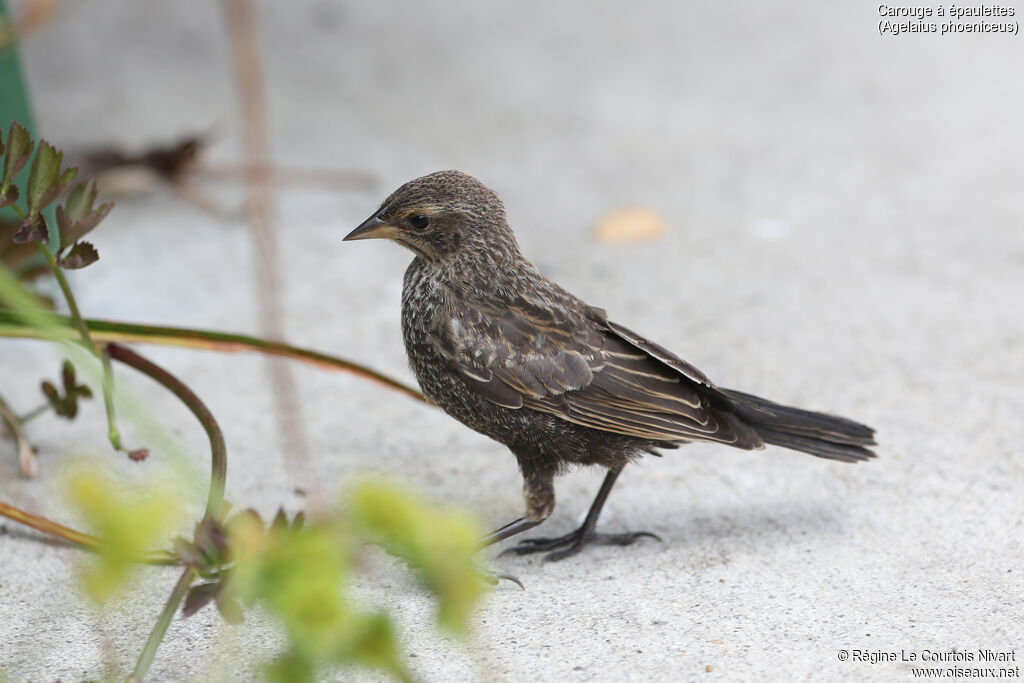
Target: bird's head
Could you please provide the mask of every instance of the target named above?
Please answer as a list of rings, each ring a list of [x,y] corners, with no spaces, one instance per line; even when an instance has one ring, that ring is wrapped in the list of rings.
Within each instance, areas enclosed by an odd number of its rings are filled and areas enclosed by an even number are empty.
[[[435,172],[408,182],[391,194],[374,214],[343,239],[348,240],[387,238],[402,244],[429,262],[442,262],[463,254],[483,252],[493,254],[510,248],[518,253],[514,237],[506,222],[503,204],[494,192],[472,177],[459,171],[450,170]]]

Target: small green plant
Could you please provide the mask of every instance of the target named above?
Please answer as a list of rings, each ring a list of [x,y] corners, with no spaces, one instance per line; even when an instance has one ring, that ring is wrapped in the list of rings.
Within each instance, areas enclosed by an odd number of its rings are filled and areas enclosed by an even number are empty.
[[[234,351],[244,349],[285,356],[328,368],[349,371],[422,399],[414,390],[355,363],[279,343],[217,332],[92,321],[82,316],[64,271],[88,267],[100,257],[96,247],[83,239],[109,214],[112,204],[96,205],[96,186],[89,180],[75,184],[77,169],[62,168],[64,154],[45,141],[35,144],[26,130],[15,122],[5,138],[0,133],[0,207],[11,206],[21,221],[6,233],[16,246],[33,245],[58,285],[69,316],[56,315],[22,284],[3,256],[16,253],[19,265],[25,262],[25,250],[0,250],[0,337],[30,338],[60,343],[72,359],[63,363],[59,384],[45,379],[40,385],[45,402],[21,416],[0,396],[0,419],[14,438],[22,476],[38,476],[40,468],[26,430],[27,422],[49,409],[67,420],[78,416],[78,401],[94,396],[89,386],[80,380],[76,365],[101,379],[110,445],[136,461],[146,460],[147,448],[124,449],[117,421],[112,363],[117,361],[145,374],[179,398],[198,420],[210,440],[211,472],[206,508],[190,539],[176,538],[167,550],[169,533],[181,524],[183,495],[170,484],[130,485],[118,479],[112,466],[78,465],[64,471],[68,496],[93,532],[83,533],[0,502],[1,515],[71,543],[96,555],[82,566],[81,577],[86,593],[101,605],[126,588],[131,574],[144,564],[178,564],[183,570],[136,662],[130,680],[143,680],[174,614],[189,616],[211,602],[230,624],[243,620],[245,607],[258,602],[277,618],[289,642],[284,656],[265,665],[269,679],[284,681],[312,680],[324,666],[363,665],[387,671],[400,680],[412,679],[402,660],[398,636],[388,613],[361,610],[349,590],[360,567],[358,556],[370,542],[407,561],[438,601],[438,624],[454,634],[467,634],[471,615],[487,585],[473,561],[481,534],[471,520],[416,499],[411,493],[381,482],[365,482],[352,488],[339,508],[306,520],[301,513],[289,520],[282,511],[267,525],[251,510],[232,515],[224,497],[228,454],[219,426],[207,406],[178,378],[123,344],[138,341]],[[27,184],[20,188],[14,178],[32,159]],[[51,225],[46,209],[63,197]]]
[[[336,664],[353,663],[384,669],[404,680],[411,678],[401,661],[400,648],[388,614],[362,612],[346,590],[358,565],[358,555],[367,541],[375,541],[417,569],[424,585],[438,597],[438,623],[456,635],[465,635],[472,607],[476,605],[486,585],[472,563],[480,530],[467,518],[419,501],[409,492],[378,482],[364,482],[351,490],[344,514],[305,521],[301,516],[289,522],[281,512],[267,528],[253,511],[243,512],[227,520],[224,533],[215,531],[207,537],[224,540],[235,561],[227,574],[200,570],[209,581],[193,588],[186,602],[186,613],[213,599],[228,620],[240,615],[239,604],[263,603],[280,621],[289,639],[289,654],[270,667],[271,678],[283,681],[305,680],[322,663]],[[416,517],[413,523],[398,527],[385,521],[394,509],[391,504]],[[202,556],[215,556],[225,551],[219,545],[216,551]]]

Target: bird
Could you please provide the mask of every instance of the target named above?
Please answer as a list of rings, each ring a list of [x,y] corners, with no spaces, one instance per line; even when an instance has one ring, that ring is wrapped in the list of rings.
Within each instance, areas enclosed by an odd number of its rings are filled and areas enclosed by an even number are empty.
[[[481,549],[541,524],[555,509],[554,478],[574,466],[601,466],[607,472],[581,526],[564,536],[528,539],[506,550],[520,554],[546,552],[546,560],[562,560],[592,543],[629,545],[652,532],[607,533],[596,530],[601,510],[623,468],[638,457],[692,442],[712,442],[752,451],[773,445],[851,464],[874,458],[875,430],[850,419],[783,405],[743,392],[719,387],[698,369],[660,345],[611,320],[604,309],[591,306],[545,277],[521,252],[498,195],[476,179],[460,171],[446,169],[409,181],[394,191],[369,218],[344,237],[344,241],[385,238],[412,250],[414,257],[404,274],[401,302],[401,328],[409,363],[425,397],[464,425],[505,445],[516,458],[523,480],[524,514],[480,539]]]

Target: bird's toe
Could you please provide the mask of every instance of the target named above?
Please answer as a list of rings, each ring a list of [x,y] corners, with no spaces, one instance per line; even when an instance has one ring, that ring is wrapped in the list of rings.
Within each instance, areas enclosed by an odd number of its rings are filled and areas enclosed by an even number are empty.
[[[546,537],[525,539],[518,544],[503,551],[499,556],[508,553],[520,555],[551,551],[544,557],[545,561],[558,561],[576,554],[584,547],[590,543],[624,546],[631,545],[638,539],[644,537],[652,538],[660,542],[662,539],[654,533],[643,531],[619,533],[598,533],[582,527],[563,536],[551,538]]]

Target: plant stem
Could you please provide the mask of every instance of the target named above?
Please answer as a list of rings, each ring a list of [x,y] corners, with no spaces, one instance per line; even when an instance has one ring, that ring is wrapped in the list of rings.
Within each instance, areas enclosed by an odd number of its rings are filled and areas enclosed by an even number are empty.
[[[195,576],[195,570],[188,566],[184,571],[174,587],[149,636],[142,652],[128,681],[132,683],[141,683],[146,675],[162,640],[179,605],[188,591]]]
[[[113,448],[119,451],[123,450],[120,434],[116,420],[113,391],[113,373],[109,358],[104,354],[99,352],[91,337],[88,325],[82,317],[73,293],[61,267],[57,263],[56,256],[47,244],[39,244],[40,248],[59,285],[83,344],[88,350],[98,356],[101,361],[103,369],[103,393],[108,425],[108,438]]]
[[[39,472],[37,459],[34,451],[31,446],[23,429],[23,421],[19,419],[2,398],[0,398],[0,418],[8,427],[16,442],[18,451],[19,467],[22,477],[33,478],[37,476]]]
[[[52,408],[51,403],[44,403],[18,418],[22,425],[34,419]]]
[[[97,550],[100,544],[99,539],[91,535],[76,531],[47,519],[36,516],[0,501],[0,514],[8,518],[53,536],[61,538],[83,549],[93,551]]]
[[[213,415],[203,402],[184,383],[167,371],[124,346],[111,343],[106,345],[104,355],[124,363],[152,378],[177,396],[196,417],[202,425],[210,441],[211,453],[211,479],[205,517],[220,521],[227,473],[227,453],[223,434]]]
[[[52,536],[60,538],[83,550],[94,552],[99,551],[101,544],[101,540],[95,536],[74,530],[48,519],[30,513],[0,501],[0,516],[6,517],[20,523]],[[166,565],[179,563],[176,555],[167,551],[158,550],[149,552],[142,558],[142,562],[149,564],[159,564]]]
[[[124,342],[157,344],[227,352],[256,352],[290,358],[324,369],[352,373],[421,401],[425,400],[421,393],[407,385],[355,362],[283,343],[270,341],[247,335],[163,326],[157,326],[88,319],[86,323],[94,340],[98,342]],[[71,328],[71,322],[66,316],[38,313],[47,328],[46,336],[33,326],[25,325],[17,315],[6,311],[0,311],[0,337],[35,338],[51,339],[60,327]]]

